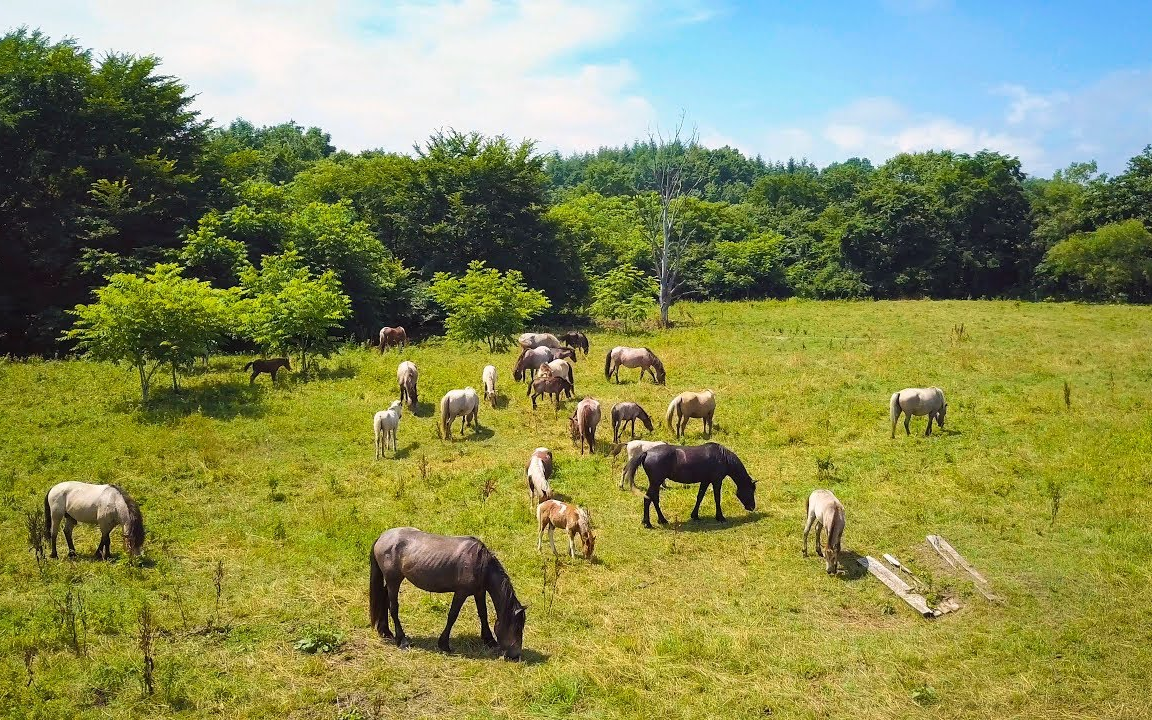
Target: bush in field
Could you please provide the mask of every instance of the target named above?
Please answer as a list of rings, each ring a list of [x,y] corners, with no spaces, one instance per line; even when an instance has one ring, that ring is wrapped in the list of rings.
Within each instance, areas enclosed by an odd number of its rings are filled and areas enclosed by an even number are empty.
[[[314,275],[293,251],[280,256],[264,256],[260,270],[250,267],[241,274],[242,300],[237,303],[238,319],[241,333],[267,352],[279,352],[297,358],[302,371],[307,372],[310,358],[320,355],[326,357],[336,348],[339,339],[329,336],[330,331],[339,327],[350,312],[350,299],[344,294],[333,270]]]
[[[1126,301],[1146,301],[1152,298],[1152,235],[1138,219],[1102,226],[1093,232],[1074,234],[1049,249],[1037,270],[1038,275],[1047,279],[1059,290],[1076,297]]]
[[[622,265],[610,271],[593,283],[593,302],[588,312],[595,317],[623,322],[626,333],[630,325],[636,325],[642,322],[656,306],[656,297],[660,287],[655,278],[629,265]]]
[[[522,273],[514,269],[502,274],[496,269],[486,267],[483,261],[472,261],[464,276],[455,276],[444,273],[437,273],[430,288],[431,295],[447,312],[445,324],[449,338],[466,343],[486,342],[493,353],[511,344],[512,336],[523,330],[526,322],[549,308],[551,304],[543,292],[528,288],[524,282]]]
[[[195,358],[205,355],[226,332],[229,322],[232,293],[212,288],[208,283],[182,277],[180,268],[173,264],[158,264],[146,275],[119,273],[108,276],[108,283],[95,291],[96,302],[86,305],[77,305],[71,313],[77,318],[73,327],[64,337],[76,341],[78,349],[91,359],[128,364],[137,369],[140,378],[142,399],[147,402],[153,374],[162,366],[170,367],[174,390],[178,387],[177,372],[191,366]]]

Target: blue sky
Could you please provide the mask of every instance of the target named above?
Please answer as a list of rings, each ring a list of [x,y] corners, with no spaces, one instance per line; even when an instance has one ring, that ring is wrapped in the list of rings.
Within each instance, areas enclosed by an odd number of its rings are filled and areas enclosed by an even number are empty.
[[[961,2],[957,0],[865,0],[819,3],[674,0],[619,0],[614,2],[463,0],[293,2],[264,0],[181,2],[57,0],[53,3],[0,0],[0,16],[7,26],[38,26],[53,37],[72,35],[85,47],[160,55],[166,71],[188,82],[203,113],[223,123],[239,115],[264,125],[290,119],[330,131],[337,146],[352,150],[376,147],[402,151],[444,126],[537,139],[542,150],[584,150],[627,142],[673,124],[682,110],[707,145],[728,145],[772,159],[807,157],[820,164],[859,155],[879,162],[901,151],[946,148],[970,152],[986,147],[1019,156],[1028,173],[1046,175],[1070,162],[1095,159],[1106,172],[1117,172],[1152,139],[1152,51],[1148,43],[1152,2]]]

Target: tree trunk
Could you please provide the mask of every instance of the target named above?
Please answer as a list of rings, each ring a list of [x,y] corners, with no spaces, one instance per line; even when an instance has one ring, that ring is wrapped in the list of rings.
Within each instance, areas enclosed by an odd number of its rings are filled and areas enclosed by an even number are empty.
[[[178,392],[179,389],[178,386],[176,368],[174,361],[171,365],[171,371],[173,390],[174,392]]]
[[[144,365],[141,364],[137,366],[140,378],[142,394],[142,402],[147,403],[149,390],[149,379],[145,372]]]

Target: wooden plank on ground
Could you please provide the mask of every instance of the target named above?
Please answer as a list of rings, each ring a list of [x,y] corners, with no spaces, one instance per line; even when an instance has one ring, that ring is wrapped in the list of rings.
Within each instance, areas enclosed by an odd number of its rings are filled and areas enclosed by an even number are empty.
[[[974,580],[976,589],[989,601],[1000,601],[999,597],[993,594],[987,587],[988,583],[987,579],[982,575],[942,537],[938,535],[927,535],[926,541],[952,568],[965,570]]]
[[[924,597],[912,591],[911,587],[879,561],[867,555],[866,557],[857,558],[858,563],[876,577],[898,596],[921,614],[924,618],[933,618],[936,614],[928,605]]]

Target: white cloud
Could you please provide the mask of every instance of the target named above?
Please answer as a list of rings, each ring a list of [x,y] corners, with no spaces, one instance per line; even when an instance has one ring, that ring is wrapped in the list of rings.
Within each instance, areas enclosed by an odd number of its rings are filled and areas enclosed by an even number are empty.
[[[54,38],[73,34],[83,47],[161,56],[164,72],[180,77],[198,95],[195,107],[222,124],[240,115],[260,125],[291,120],[329,130],[337,147],[353,150],[376,147],[405,151],[441,126],[538,139],[542,149],[578,150],[619,143],[642,135],[656,114],[650,102],[637,92],[637,73],[627,61],[579,62],[580,54],[617,41],[640,23],[644,6],[611,2],[587,3],[574,0],[438,0],[428,3],[408,2],[382,9],[364,0],[338,0],[330,3],[211,0],[162,6],[139,0],[105,3],[67,0],[4,12],[6,24],[39,27]]]

